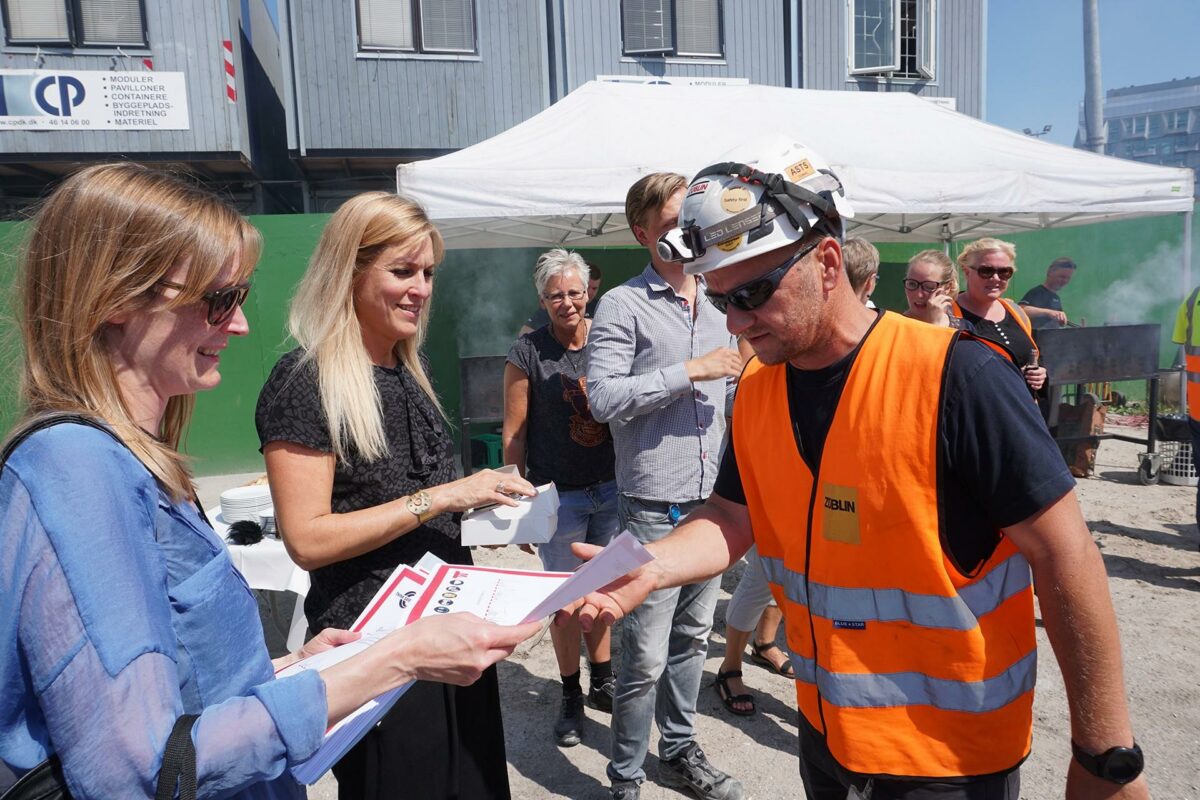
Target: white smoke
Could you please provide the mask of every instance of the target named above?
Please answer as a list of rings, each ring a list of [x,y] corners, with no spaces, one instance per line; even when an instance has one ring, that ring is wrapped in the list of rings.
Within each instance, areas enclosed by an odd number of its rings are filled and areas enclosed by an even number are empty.
[[[532,278],[533,266],[540,251],[523,249],[449,251],[445,263],[441,266],[444,292],[435,294],[435,314],[453,316],[459,356],[502,355],[507,353],[523,323],[538,307],[536,290]]]
[[[1168,326],[1174,322],[1174,311],[1186,289],[1182,286],[1183,264],[1182,246],[1175,243],[1163,242],[1148,256],[1128,270],[1129,277],[1120,279],[1106,287],[1100,295],[1089,297],[1086,306],[1097,318],[1087,318],[1088,324],[1147,323],[1158,322]]]

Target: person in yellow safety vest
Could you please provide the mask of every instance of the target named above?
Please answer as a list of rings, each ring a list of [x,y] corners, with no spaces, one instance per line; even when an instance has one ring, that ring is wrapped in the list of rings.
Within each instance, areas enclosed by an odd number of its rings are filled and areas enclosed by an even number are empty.
[[[1179,308],[1174,329],[1173,342],[1184,346],[1186,381],[1186,404],[1189,426],[1192,438],[1192,458],[1196,471],[1200,475],[1200,320],[1197,320],[1196,306],[1200,303],[1200,286],[1194,290]],[[1198,488],[1196,511],[1197,530],[1200,531],[1200,488]]]
[[[667,536],[646,546],[656,559],[560,613],[577,613],[585,629],[595,620],[616,621],[653,591],[722,573],[755,543],[785,621],[796,678],[801,776],[809,800],[990,797],[1017,800],[1020,765],[1030,752],[1036,655],[1032,587],[1038,587],[1041,616],[1066,684],[1074,757],[1067,771],[1067,798],[1149,798],[1127,708],[1118,632],[1102,559],[1083,520],[1071,478],[1014,365],[970,334],[864,308],[855,296],[844,272],[841,248],[845,218],[853,214],[838,178],[817,153],[787,138],[740,147],[692,179],[680,210],[680,227],[659,238],[660,253],[705,276],[709,300],[726,313],[729,333],[744,336],[757,353],[739,380],[728,448],[712,496]],[[575,546],[582,557],[597,549]]]

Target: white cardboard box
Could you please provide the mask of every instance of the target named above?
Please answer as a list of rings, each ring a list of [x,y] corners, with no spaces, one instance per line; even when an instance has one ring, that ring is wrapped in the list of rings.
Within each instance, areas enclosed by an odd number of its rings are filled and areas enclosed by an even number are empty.
[[[465,545],[541,544],[549,541],[556,531],[559,500],[556,488],[552,482],[538,487],[538,496],[531,498],[517,498],[518,506],[497,505],[469,511],[461,518],[461,542]]]

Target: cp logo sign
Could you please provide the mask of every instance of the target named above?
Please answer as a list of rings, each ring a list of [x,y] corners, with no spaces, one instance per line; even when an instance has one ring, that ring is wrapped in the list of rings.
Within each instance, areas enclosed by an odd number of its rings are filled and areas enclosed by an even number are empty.
[[[69,76],[49,76],[37,82],[34,88],[34,98],[39,107],[46,113],[55,116],[70,117],[73,108],[77,107],[83,102],[86,93],[83,83],[76,78]]]

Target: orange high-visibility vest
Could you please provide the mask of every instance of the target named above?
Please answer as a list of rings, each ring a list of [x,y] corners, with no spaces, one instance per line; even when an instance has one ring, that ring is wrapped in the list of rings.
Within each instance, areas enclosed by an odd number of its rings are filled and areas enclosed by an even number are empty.
[[[1032,325],[1028,315],[1015,304],[1005,298],[999,298],[999,302],[1004,306],[1009,315],[1015,319],[1032,346],[1035,357],[1040,353],[1034,340]],[[979,336],[978,338],[1011,361],[1015,360],[1013,354],[1001,343]],[[963,311],[956,299],[952,299],[951,308],[951,315],[963,319]]]
[[[1181,307],[1179,315],[1182,319],[1178,320],[1174,339],[1178,343],[1184,345],[1185,366],[1187,383],[1186,396],[1188,415],[1193,421],[1200,422],[1200,331],[1195,324],[1195,313],[1197,302],[1200,297],[1200,288],[1196,288]]]
[[[1029,754],[1036,661],[1032,586],[1029,564],[1001,532],[993,555],[971,575],[960,574],[942,547],[939,521],[938,423],[944,367],[957,332],[885,313],[868,335],[848,375],[814,475],[801,455],[789,412],[785,365],[765,366],[754,359],[743,374],[736,399],[733,444],[758,551],[774,595],[785,614],[787,638],[795,668],[798,706],[809,723],[824,735],[834,757],[848,770],[864,774],[931,778],[988,774],[1013,768]]]

